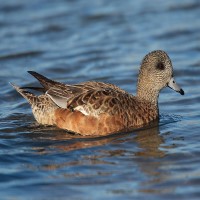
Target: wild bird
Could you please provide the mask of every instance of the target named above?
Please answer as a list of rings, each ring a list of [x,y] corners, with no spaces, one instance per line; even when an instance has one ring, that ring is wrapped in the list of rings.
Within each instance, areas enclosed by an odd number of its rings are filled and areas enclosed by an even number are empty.
[[[151,52],[143,58],[139,72],[136,97],[124,90],[112,84],[100,82],[90,81],[72,85],[65,84],[51,80],[33,71],[27,71],[38,80],[43,87],[18,87],[12,83],[12,86],[31,104],[33,115],[39,124],[48,125],[55,125],[60,128],[83,135],[106,135],[128,129],[141,127],[149,123],[154,120],[157,120],[159,116],[158,99],[160,90],[168,86],[169,87],[184,96],[184,92],[176,83],[173,76],[173,70],[172,63],[167,53],[161,50],[157,50]],[[44,94],[38,96],[26,90],[38,90]]]

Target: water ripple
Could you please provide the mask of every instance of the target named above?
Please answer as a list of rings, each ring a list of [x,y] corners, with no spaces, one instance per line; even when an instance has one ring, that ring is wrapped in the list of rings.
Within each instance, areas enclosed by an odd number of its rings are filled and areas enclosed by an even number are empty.
[[[27,58],[29,56],[33,57],[35,56],[42,55],[43,52],[41,51],[28,51],[30,52],[26,51],[28,52],[19,52],[11,54],[4,55],[0,55],[0,61],[3,60],[8,60],[20,58]]]

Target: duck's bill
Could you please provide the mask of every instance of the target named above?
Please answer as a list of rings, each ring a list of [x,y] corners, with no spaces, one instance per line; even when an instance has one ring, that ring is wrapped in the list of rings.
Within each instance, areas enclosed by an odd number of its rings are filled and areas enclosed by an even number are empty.
[[[168,88],[169,87],[182,95],[184,95],[184,92],[175,81],[173,77],[172,77],[168,84]]]

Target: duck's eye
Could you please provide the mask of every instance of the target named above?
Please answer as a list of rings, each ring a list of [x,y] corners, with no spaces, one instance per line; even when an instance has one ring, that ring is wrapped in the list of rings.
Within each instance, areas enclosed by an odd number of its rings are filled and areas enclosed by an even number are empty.
[[[156,66],[156,68],[160,70],[164,70],[165,69],[165,65],[161,62],[159,62]]]

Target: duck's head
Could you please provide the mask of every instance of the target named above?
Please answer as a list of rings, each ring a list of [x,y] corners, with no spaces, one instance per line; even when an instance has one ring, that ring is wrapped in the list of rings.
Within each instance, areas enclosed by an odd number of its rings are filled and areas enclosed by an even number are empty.
[[[137,96],[144,98],[151,101],[157,101],[157,100],[160,90],[168,86],[169,87],[184,96],[184,92],[174,80],[172,63],[167,53],[161,50],[155,50],[157,51],[153,51],[146,55],[142,61],[141,66],[139,73],[138,81]]]

